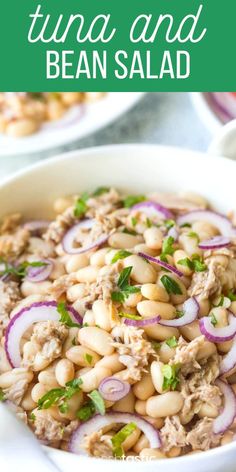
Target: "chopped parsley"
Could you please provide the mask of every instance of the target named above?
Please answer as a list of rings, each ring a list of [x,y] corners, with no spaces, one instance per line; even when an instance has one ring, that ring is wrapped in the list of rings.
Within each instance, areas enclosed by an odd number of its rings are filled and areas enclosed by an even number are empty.
[[[218,307],[222,307],[224,304],[224,297],[225,299],[224,295],[221,295],[218,303],[212,305],[216,308]]]
[[[0,390],[0,400],[1,402],[5,401],[5,395],[1,387]]]
[[[133,195],[129,196],[128,196],[124,199],[123,204],[125,208],[129,208],[133,206],[146,200],[146,197],[142,195]]]
[[[210,315],[211,323],[214,327],[217,325],[217,320],[215,315],[214,314],[213,312],[211,316]]]
[[[175,221],[171,219],[166,219],[164,223],[167,229],[170,229],[175,226]]]
[[[86,421],[92,417],[94,415],[95,411],[95,407],[92,401],[91,401],[89,402],[88,402],[80,408],[80,409],[77,413],[77,417],[82,421]]]
[[[81,325],[72,321],[68,311],[64,302],[60,302],[57,306],[57,311],[60,315],[60,317],[59,321],[66,326],[70,328],[73,327],[77,327],[81,328]]]
[[[96,413],[97,411],[100,415],[104,415],[106,410],[105,409],[105,405],[104,400],[98,390],[93,390],[88,396],[93,403],[95,407]]]
[[[176,317],[179,318],[183,317],[184,315],[184,311],[180,310],[176,310]]]
[[[59,410],[63,413],[68,412],[68,400],[71,399],[74,394],[80,391],[80,387],[82,383],[82,379],[75,379],[66,383],[65,388],[55,388],[47,392],[44,396],[39,399],[38,404],[38,408],[39,410],[43,409],[47,409],[54,405],[58,406]]]
[[[162,283],[168,294],[172,294],[181,295],[182,293],[182,291],[180,287],[176,281],[174,279],[167,275],[163,275],[160,280],[161,280]]]
[[[136,226],[138,221],[137,222],[137,218],[133,217],[131,218],[132,226],[135,227]]]
[[[110,188],[109,187],[101,186],[102,187],[98,187],[93,193],[92,196],[94,197],[98,197],[104,194],[104,193],[108,193],[110,190]]]
[[[90,366],[93,360],[93,356],[87,353],[85,353],[84,356],[85,361],[86,361]]]
[[[151,344],[154,350],[157,351],[160,349],[161,345],[162,344],[155,341],[152,341]]]
[[[185,223],[181,225],[180,224],[180,228],[186,228],[184,227],[191,228],[191,224],[186,222],[187,223]]]
[[[174,336],[170,338],[165,341],[167,345],[171,348],[173,348],[177,347],[178,343],[178,341],[175,336]]]
[[[23,278],[27,275],[27,269],[31,267],[43,267],[48,265],[48,263],[46,262],[38,261],[30,262],[26,261],[17,266],[8,265],[8,263],[4,261],[1,261],[5,264],[5,268],[4,270],[0,272],[0,277],[7,275],[12,275],[16,277]]]
[[[102,415],[106,414],[105,413],[105,404],[103,399],[99,392],[96,389],[89,394],[88,393],[88,397],[91,399],[84,405],[83,405],[77,413],[77,417],[82,421],[86,421],[92,417],[96,412]]]
[[[126,250],[119,250],[114,256],[112,259],[111,263],[113,264],[117,262],[118,260],[123,259],[131,255],[132,255],[132,253]]]
[[[150,219],[148,218],[146,218],[146,224],[147,228],[151,228],[152,227],[152,223]]]
[[[118,282],[117,284],[120,290],[112,292],[111,296],[112,300],[112,301],[116,302],[123,303],[128,296],[133,293],[137,293],[140,292],[140,288],[133,286],[129,285],[129,280],[132,269],[132,265],[122,270],[119,277]]]
[[[198,234],[196,232],[192,231],[191,231],[186,235],[190,238],[194,238],[199,242],[200,241],[199,238]]]
[[[192,256],[192,260],[191,260],[188,258],[182,259],[178,261],[178,264],[182,265],[189,268],[191,270],[197,272],[202,272],[206,270],[207,268],[206,264],[202,261],[199,255],[196,255]]]
[[[232,301],[236,301],[236,295],[233,291],[229,291],[227,295],[227,299],[228,298]]]
[[[179,365],[173,365],[171,366],[167,364],[162,367],[162,371],[164,379],[163,380],[163,387],[162,385],[163,390],[168,390],[168,389],[172,390],[176,390],[178,386],[180,381],[178,377],[178,374],[180,367]]]
[[[137,315],[126,313],[119,313],[119,317],[124,318],[130,319],[133,320],[140,320],[143,318],[139,315]]]
[[[126,228],[124,228],[122,232],[126,234],[132,235],[136,236],[137,234],[137,232],[133,230]]]
[[[87,209],[87,201],[89,198],[89,194],[86,192],[85,191],[77,201],[76,201],[74,209],[74,216],[77,218],[81,218],[86,213]]]
[[[29,418],[30,421],[34,423],[36,419],[36,415],[34,413],[30,413]]]
[[[175,241],[173,237],[171,236],[167,236],[169,237],[164,238],[162,246],[162,254],[167,255],[173,255],[174,251],[173,245]]]
[[[126,425],[111,438],[111,440],[113,448],[113,456],[117,458],[122,458],[124,455],[124,451],[122,445],[127,438],[134,432],[137,426],[134,422],[132,422]]]

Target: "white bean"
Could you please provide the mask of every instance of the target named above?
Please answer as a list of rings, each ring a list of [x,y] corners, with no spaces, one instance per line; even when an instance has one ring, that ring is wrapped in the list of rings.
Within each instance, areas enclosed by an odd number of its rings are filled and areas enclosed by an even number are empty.
[[[167,416],[172,416],[177,414],[182,409],[184,402],[182,395],[179,392],[175,391],[173,392],[169,392],[149,398],[147,401],[147,405],[146,407],[148,415],[155,418],[163,418]]]
[[[155,393],[155,388],[150,373],[144,373],[141,380],[135,383],[133,387],[133,391],[136,397],[140,400],[146,400]]]
[[[168,302],[169,300],[169,296],[164,287],[158,286],[157,284],[153,284],[150,283],[142,285],[141,290],[141,294],[146,298],[153,301]]]
[[[105,331],[99,328],[95,327],[86,327],[79,330],[78,338],[79,336],[79,342],[83,345],[93,350],[99,354],[103,356],[110,355],[114,352],[114,348],[111,344],[113,340],[111,335]]]
[[[96,367],[96,366],[93,368],[88,372],[84,374],[80,377],[82,381],[81,387],[82,391],[87,393],[92,391],[93,390],[98,388],[100,383],[105,377],[109,377],[112,373],[111,370],[103,367]]]
[[[99,272],[99,268],[94,266],[87,266],[77,271],[76,276],[78,282],[86,283],[91,283],[96,282]]]
[[[176,310],[174,306],[168,303],[159,302],[155,301],[148,300],[144,300],[144,301],[139,302],[137,306],[137,309],[140,315],[144,317],[151,317],[156,315],[160,315],[162,319],[169,320],[176,318]]]
[[[102,248],[93,253],[90,258],[90,263],[92,266],[103,267],[106,263],[105,261],[105,257],[107,253],[109,250],[109,248]]]
[[[73,363],[68,359],[62,359],[56,364],[55,374],[57,382],[63,387],[65,387],[66,383],[72,380],[73,380],[75,372]]]
[[[162,248],[163,235],[162,231],[158,228],[153,226],[154,227],[149,228],[144,231],[144,236],[145,242],[148,247],[152,249],[158,250]]]
[[[107,304],[102,300],[96,300],[93,304],[92,308],[94,315],[95,320],[95,324],[99,326],[106,331],[110,331],[111,329],[111,317],[110,308],[108,304]]]
[[[21,285],[21,291],[23,296],[26,297],[30,296],[31,295],[47,295],[49,292],[50,287],[51,289],[52,283],[48,281],[46,281],[35,283],[25,280]]]
[[[87,367],[91,366],[92,367],[100,360],[100,356],[94,351],[86,347],[82,346],[72,346],[66,353],[66,357],[75,364],[82,367]]]
[[[141,257],[136,255],[132,255],[124,259],[124,267],[128,267],[132,266],[131,277],[135,282],[142,284],[148,283],[152,283],[156,282],[157,278],[157,274],[156,270],[152,267],[152,265],[147,262],[142,258]]]
[[[65,265],[67,273],[71,273],[76,272],[81,269],[87,267],[89,264],[89,260],[87,255],[83,254],[73,255],[69,256],[69,257]]]
[[[136,245],[142,242],[142,237],[138,236],[131,235],[126,233],[118,232],[116,232],[111,235],[108,240],[109,245],[113,248],[120,249],[127,249],[132,248]]]

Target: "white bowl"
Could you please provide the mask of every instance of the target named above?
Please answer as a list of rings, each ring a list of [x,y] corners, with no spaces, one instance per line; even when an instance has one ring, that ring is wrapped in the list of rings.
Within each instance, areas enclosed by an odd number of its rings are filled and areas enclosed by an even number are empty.
[[[226,212],[233,209],[236,204],[236,194],[235,177],[236,165],[233,161],[218,157],[208,158],[208,155],[169,147],[141,145],[121,145],[87,149],[83,151],[77,151],[48,160],[33,166],[8,179],[0,185],[0,215],[20,211],[28,218],[47,217],[51,215],[49,209],[55,197],[80,191],[89,190],[102,185],[112,185],[127,191],[140,193],[157,190],[166,191],[179,191],[190,190],[206,196],[213,205],[220,211]],[[158,472],[214,472],[235,472],[236,442],[207,452],[174,459],[145,462],[125,462],[96,459],[81,457],[68,453],[47,448],[47,452],[62,472],[70,472],[84,467],[93,472],[101,472],[120,471],[121,466],[124,472],[153,472],[158,469]]]
[[[83,138],[88,135],[95,132],[111,123],[135,105],[142,97],[145,93],[131,92],[109,92],[100,99],[93,102],[75,106],[68,110],[60,120],[44,124],[39,131],[29,136],[18,138],[13,138],[0,134],[0,156],[38,153],[44,151],[68,144],[76,140]]]

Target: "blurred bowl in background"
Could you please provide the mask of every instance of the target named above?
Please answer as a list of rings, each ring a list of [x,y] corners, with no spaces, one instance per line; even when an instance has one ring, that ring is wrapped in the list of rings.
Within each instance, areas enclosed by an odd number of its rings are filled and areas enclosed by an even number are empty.
[[[195,92],[191,94],[192,101],[200,118],[204,122],[207,127],[212,133],[216,133],[219,128],[232,120],[236,118],[236,92],[218,92],[210,93],[212,92],[197,93]]]

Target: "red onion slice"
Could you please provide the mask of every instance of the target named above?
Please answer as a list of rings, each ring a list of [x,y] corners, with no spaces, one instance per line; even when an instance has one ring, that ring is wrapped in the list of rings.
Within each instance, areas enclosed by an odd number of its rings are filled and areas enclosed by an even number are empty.
[[[156,216],[161,219],[171,219],[173,218],[173,214],[165,207],[158,203],[153,201],[146,201],[139,203],[131,207],[131,211],[139,211],[146,214],[146,216],[151,218]]]
[[[107,378],[103,379],[99,386],[99,391],[103,398],[106,400],[114,402],[118,401],[123,398],[129,393],[130,389],[130,384],[119,379],[114,377],[105,377]]]
[[[39,261],[46,264],[45,265],[36,267],[30,266],[27,269],[27,276],[25,277],[28,281],[36,283],[46,280],[50,275],[53,269],[53,262],[47,259],[43,259]]]
[[[220,375],[226,374],[226,373],[231,371],[236,365],[236,337],[233,342],[233,344],[230,350],[223,358],[220,365]]]
[[[218,229],[220,233],[224,236],[232,237],[236,237],[236,229],[232,225],[229,219],[223,215],[209,210],[194,210],[190,212],[180,216],[177,219],[177,225],[181,226],[188,223],[190,224],[196,221],[205,221],[211,224]]]
[[[161,317],[158,315],[151,318],[136,320],[124,317],[124,324],[128,325],[126,326],[143,327],[160,323]]]
[[[175,267],[167,263],[149,255],[145,253],[140,252],[137,254],[141,257],[142,257],[150,262],[154,263],[173,273],[179,277],[182,277],[184,274]]]
[[[218,249],[223,248],[229,246],[231,242],[229,237],[224,236],[217,236],[213,238],[205,241],[200,242],[198,246],[199,246],[200,249],[207,250]]]
[[[171,327],[181,327],[191,323],[196,320],[197,317],[199,312],[199,305],[197,301],[194,297],[190,298],[184,302],[183,307],[183,315],[182,317],[171,320],[165,320],[161,319],[159,322],[160,325]]]
[[[236,333],[236,318],[233,314],[229,314],[229,325],[225,327],[221,328],[218,328],[212,325],[211,321],[211,317],[209,316],[201,318],[199,322],[199,327],[202,334],[210,341],[216,343],[220,343],[232,340],[234,337]]]
[[[33,221],[26,222],[23,226],[25,229],[34,234],[37,234],[42,231],[45,231],[48,227],[50,223],[49,221],[45,220],[31,220]]]
[[[221,434],[228,430],[232,424],[236,416],[236,398],[233,390],[228,384],[223,381],[219,379],[215,382],[222,392],[224,396],[224,406],[223,410],[219,416],[214,420],[213,425],[213,430],[214,434]]]
[[[101,235],[97,240],[85,247],[74,247],[74,244],[78,230],[83,229],[92,229],[95,223],[95,219],[85,219],[78,223],[68,230],[64,237],[62,241],[62,245],[65,252],[69,254],[81,254],[88,251],[100,246],[101,245],[105,243],[109,237],[109,235]]]
[[[11,319],[5,334],[5,349],[7,357],[12,367],[20,367],[21,362],[20,345],[21,338],[26,331],[33,323],[50,320],[59,322],[60,316],[57,310],[57,303],[54,301],[49,301],[47,302],[38,302],[22,309]],[[82,324],[83,320],[77,311],[71,306],[66,307],[72,319],[75,323]]]
[[[87,453],[81,446],[84,441],[85,437],[107,426],[114,424],[128,424],[132,422],[136,423],[137,427],[142,431],[148,440],[150,444],[150,448],[161,448],[161,442],[159,434],[159,431],[154,428],[151,424],[142,418],[138,415],[125,413],[113,412],[115,413],[108,413],[103,416],[99,415],[95,415],[93,418],[82,424],[73,432],[69,445],[69,449],[71,453],[83,455],[88,455]]]
[[[178,241],[179,236],[179,232],[177,228],[175,227],[177,226],[175,226],[171,227],[168,231],[167,235],[168,237],[172,237],[176,243],[177,240]]]

